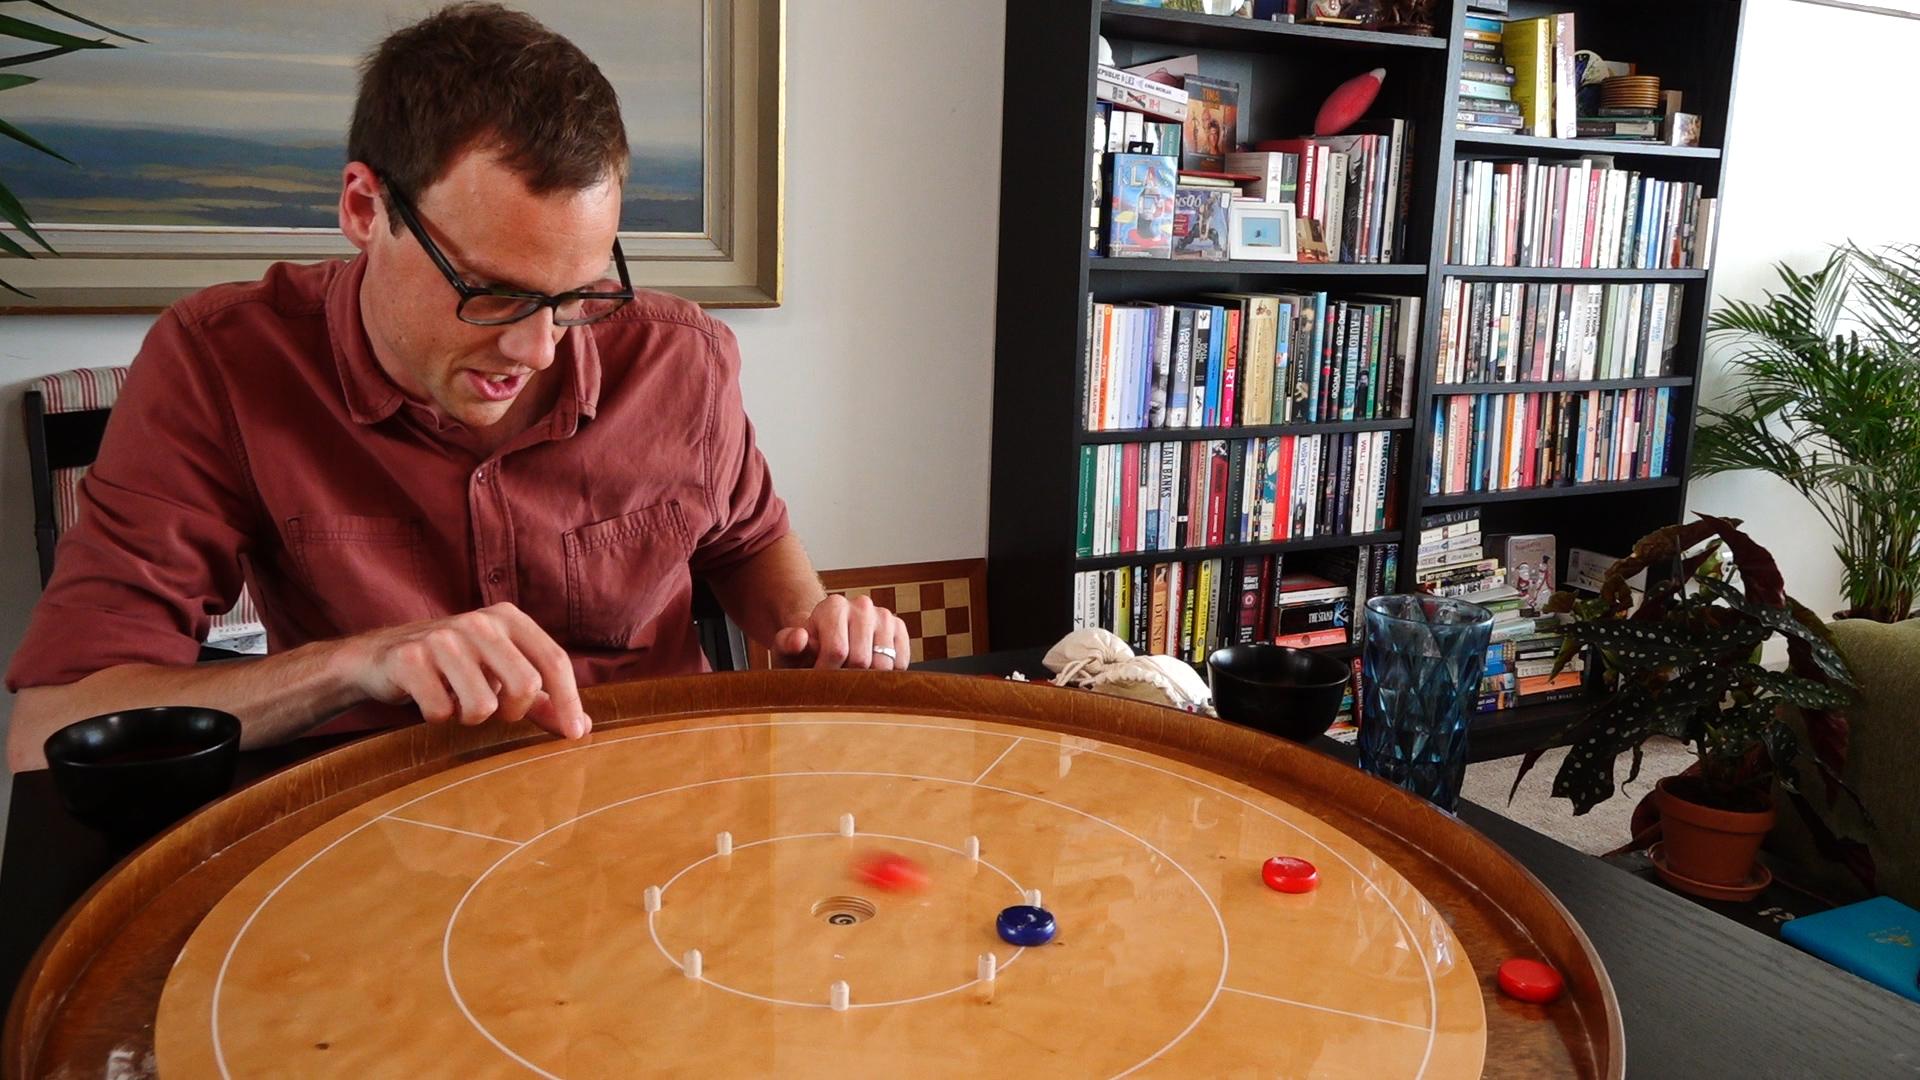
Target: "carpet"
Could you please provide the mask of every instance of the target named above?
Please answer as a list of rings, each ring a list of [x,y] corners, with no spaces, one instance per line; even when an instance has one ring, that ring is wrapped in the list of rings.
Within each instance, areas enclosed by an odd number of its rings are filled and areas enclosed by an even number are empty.
[[[1635,807],[1660,779],[1681,772],[1696,759],[1686,744],[1660,736],[1645,743],[1641,774],[1631,783],[1621,783],[1614,796],[1583,815],[1574,816],[1571,802],[1550,796],[1552,780],[1568,750],[1564,747],[1546,753],[1528,774],[1510,803],[1507,797],[1522,760],[1520,755],[1469,765],[1463,787],[1464,797],[1585,853],[1599,856],[1630,840],[1629,820]],[[1616,765],[1616,783],[1624,780],[1630,765],[1630,755],[1623,755]]]

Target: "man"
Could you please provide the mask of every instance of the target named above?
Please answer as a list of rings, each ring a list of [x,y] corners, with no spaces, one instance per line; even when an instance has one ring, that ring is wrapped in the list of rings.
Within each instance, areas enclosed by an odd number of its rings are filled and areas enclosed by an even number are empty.
[[[616,236],[628,150],[614,90],[578,48],[526,16],[489,4],[457,4],[391,35],[364,65],[339,198],[340,227],[361,254],[349,263],[273,266],[261,282],[213,287],[172,306],[148,334],[81,491],[81,511],[7,678],[17,697],[7,748],[12,769],[42,767],[45,736],[71,720],[128,707],[191,702],[239,715],[246,746],[421,717],[434,722],[526,719],[567,738],[587,733],[579,684],[704,669],[689,617],[692,576],[706,580],[734,619],[787,665],[905,668],[909,654],[904,624],[868,601],[826,597],[773,488],[740,401],[735,338],[691,303],[630,289]],[[209,619],[233,603],[245,581],[261,605],[272,654],[257,660],[194,665]]]

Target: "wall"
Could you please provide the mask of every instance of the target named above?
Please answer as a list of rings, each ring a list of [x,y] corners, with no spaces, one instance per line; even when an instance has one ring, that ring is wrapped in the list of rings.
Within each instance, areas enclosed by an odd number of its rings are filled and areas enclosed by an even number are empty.
[[[788,14],[786,292],[781,309],[721,313],[736,331],[744,353],[744,396],[779,487],[817,564],[825,568],[979,556],[985,552],[1004,7],[998,0],[795,0]],[[0,657],[15,650],[39,589],[19,395],[34,376],[71,367],[124,363],[135,353],[151,319],[133,316],[0,319]],[[6,779],[0,774],[0,823],[4,822]],[[12,698],[0,693],[0,731]]]
[[[1734,105],[1716,277],[1716,298],[1757,299],[1777,282],[1774,265],[1783,261],[1805,271],[1818,267],[1831,244],[1850,238],[1864,244],[1920,240],[1920,204],[1910,195],[1920,153],[1908,135],[1908,66],[1920,51],[1920,21],[1782,0],[1751,0]],[[1699,481],[1690,487],[1690,509],[1743,518],[1754,538],[1777,554],[1790,591],[1822,614],[1840,607],[1840,565],[1832,550],[1832,534],[1807,503],[1779,481],[1755,474],[1736,474]],[[1730,385],[1711,351],[1704,378],[1708,402]]]

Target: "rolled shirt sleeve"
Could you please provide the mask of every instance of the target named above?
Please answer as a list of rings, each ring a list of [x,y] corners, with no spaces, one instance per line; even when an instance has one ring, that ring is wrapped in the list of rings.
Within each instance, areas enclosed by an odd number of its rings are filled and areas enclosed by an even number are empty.
[[[131,663],[179,665],[193,662],[213,618],[233,605],[243,588],[242,558],[256,511],[220,379],[193,332],[171,309],[160,317],[143,343],[107,425],[99,454],[80,484],[78,520],[60,539],[53,576],[35,609],[23,643],[11,660],[6,680],[9,690],[69,683],[104,668]]]
[[[791,532],[786,504],[774,491],[769,468],[756,444],[754,429],[745,412],[739,381],[741,363],[736,339],[729,328],[715,320],[710,349],[708,415],[705,443],[706,486],[713,526],[697,540],[690,565],[695,574],[713,573],[743,562]]]

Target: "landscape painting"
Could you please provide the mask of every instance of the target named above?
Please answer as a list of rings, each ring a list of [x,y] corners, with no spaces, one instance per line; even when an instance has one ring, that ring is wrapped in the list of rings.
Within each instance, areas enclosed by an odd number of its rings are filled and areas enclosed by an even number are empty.
[[[228,0],[72,0],[70,10],[144,40],[57,57],[34,65],[37,83],[8,91],[0,115],[73,160],[71,165],[0,139],[0,174],[62,256],[7,266],[9,278],[39,276],[36,294],[66,297],[91,284],[77,260],[171,257],[191,272],[175,296],[215,271],[192,261],[312,258],[351,253],[338,233],[336,206],[360,59],[386,34],[441,6],[444,0],[301,0],[297,3],[238,4]],[[754,121],[744,133],[777,150],[780,0],[523,0],[514,4],[581,45],[618,91],[633,153],[620,226],[630,258],[722,261],[743,245],[727,209],[743,192],[725,185],[737,173],[778,179],[778,163],[734,160],[757,149],[734,136],[739,113]],[[120,270],[143,290],[78,305],[146,304],[168,288],[152,265]],[[765,93],[776,95],[770,115],[758,106]],[[768,114],[776,120],[772,133],[757,130]]]

